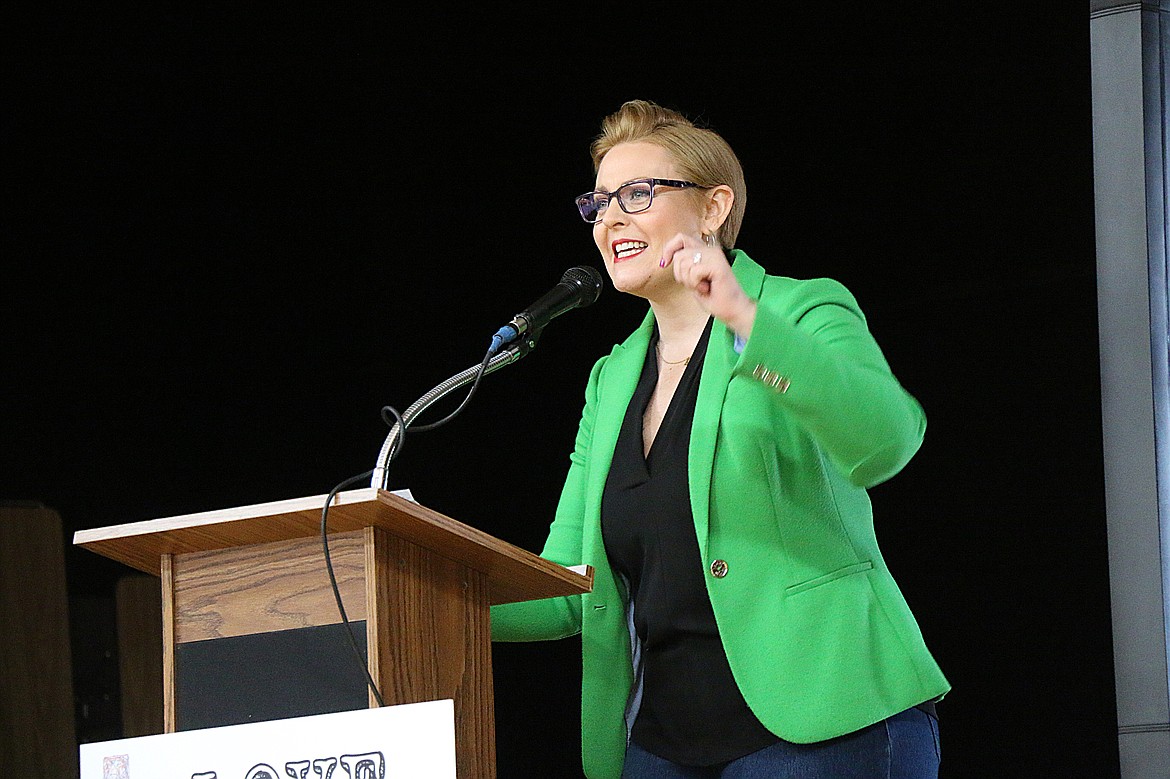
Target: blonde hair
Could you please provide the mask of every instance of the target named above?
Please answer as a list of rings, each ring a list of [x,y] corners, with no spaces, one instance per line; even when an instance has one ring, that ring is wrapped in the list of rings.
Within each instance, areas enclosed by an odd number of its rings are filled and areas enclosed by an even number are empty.
[[[601,133],[590,145],[595,174],[606,154],[621,142],[647,142],[660,146],[670,154],[681,176],[703,187],[725,185],[731,188],[734,198],[730,213],[716,232],[716,237],[726,250],[734,248],[746,207],[746,186],[740,161],[725,140],[713,130],[698,127],[680,113],[645,100],[632,100],[623,104],[620,109],[603,120]],[[703,190],[697,190],[699,198]]]

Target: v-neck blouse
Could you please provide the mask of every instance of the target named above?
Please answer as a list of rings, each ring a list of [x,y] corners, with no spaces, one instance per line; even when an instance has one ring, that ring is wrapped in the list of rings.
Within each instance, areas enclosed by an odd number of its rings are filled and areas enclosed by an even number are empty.
[[[709,320],[670,402],[648,454],[644,456],[643,417],[658,380],[656,353],[657,327],[651,339],[639,382],[624,417],[602,498],[601,519],[603,540],[610,562],[628,581],[634,608],[634,627],[642,645],[643,671],[642,701],[630,738],[646,750],[682,765],[712,765],[737,758],[777,741],[748,708],[732,676],[718,632],[706,586],[689,497],[688,450],[701,372],[711,330]]]

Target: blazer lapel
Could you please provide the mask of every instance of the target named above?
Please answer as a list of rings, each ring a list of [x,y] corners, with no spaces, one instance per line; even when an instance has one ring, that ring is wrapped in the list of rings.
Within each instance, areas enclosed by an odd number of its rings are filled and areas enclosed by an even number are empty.
[[[688,472],[691,507],[702,560],[706,561],[709,524],[710,491],[717,437],[723,403],[732,374],[740,355],[734,349],[734,335],[717,319],[713,324],[701,375],[688,453]],[[763,268],[753,261],[743,252],[736,250],[733,254],[733,272],[747,295],[755,300],[759,299],[765,274]]]
[[[590,460],[586,491],[588,501],[585,510],[583,549],[592,559],[583,560],[597,568],[606,557],[600,527],[600,505],[617,440],[627,409],[640,377],[654,324],[653,311],[648,311],[641,325],[621,344],[615,346],[602,371],[597,389],[598,404],[589,456]]]
[[[584,528],[583,549],[589,558],[583,561],[600,568],[605,561],[605,552],[600,527],[600,504],[622,422],[641,373],[654,324],[653,311],[648,311],[641,324],[622,344],[614,347],[599,379],[597,412],[595,418],[586,491],[587,501]],[[710,491],[716,441],[724,397],[739,355],[734,349],[734,335],[717,319],[713,325],[701,375],[688,453],[689,488],[692,511],[702,557],[706,560]],[[742,288],[753,299],[759,299],[765,275],[764,269],[740,250],[732,251],[732,268]]]

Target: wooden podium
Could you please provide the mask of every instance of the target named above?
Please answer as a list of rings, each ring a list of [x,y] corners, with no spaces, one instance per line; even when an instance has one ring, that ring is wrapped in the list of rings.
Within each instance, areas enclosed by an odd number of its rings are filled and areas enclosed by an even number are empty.
[[[325,565],[320,534],[320,517],[325,495],[76,532],[75,544],[162,578],[164,719],[166,732],[325,711],[295,709],[305,701],[326,700],[326,711],[377,706],[351,648],[340,631],[341,621]],[[592,588],[592,569],[579,574],[390,492],[370,488],[338,493],[328,512],[330,556],[349,621],[364,629],[366,661],[386,705],[453,699],[459,777],[495,777],[495,745],[489,605],[585,593]],[[213,720],[222,703],[197,700],[210,688],[255,700],[281,691],[251,689],[229,677],[238,667],[291,657],[295,665],[316,658],[324,645],[328,672],[308,679],[330,690],[297,689],[292,710],[275,715],[243,709],[224,722]]]

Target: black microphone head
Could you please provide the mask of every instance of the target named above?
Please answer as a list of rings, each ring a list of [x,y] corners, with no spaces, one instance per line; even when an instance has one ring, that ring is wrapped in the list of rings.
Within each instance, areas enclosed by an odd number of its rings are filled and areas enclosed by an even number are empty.
[[[572,309],[590,305],[598,299],[602,285],[602,276],[596,269],[586,266],[577,266],[566,271],[555,287],[514,318],[512,323],[517,333],[539,330],[554,318]]]
[[[561,279],[561,283],[566,283],[578,287],[581,291],[577,307],[584,307],[592,304],[599,298],[603,284],[603,280],[599,271],[590,266],[576,266],[566,270]]]

